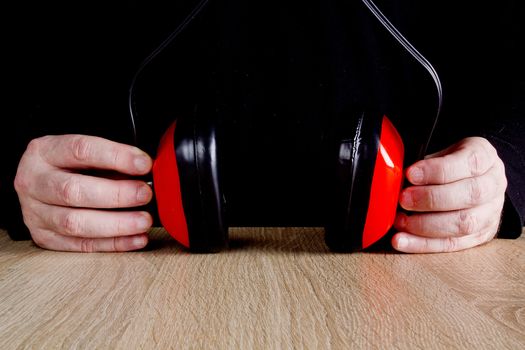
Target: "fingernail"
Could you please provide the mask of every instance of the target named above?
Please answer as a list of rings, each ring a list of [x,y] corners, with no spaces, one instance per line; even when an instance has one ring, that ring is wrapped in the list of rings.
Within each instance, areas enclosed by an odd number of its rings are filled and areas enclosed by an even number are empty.
[[[423,180],[424,176],[423,170],[421,168],[417,167],[410,168],[408,176],[411,183],[412,182],[414,184],[421,184]]]
[[[149,229],[151,224],[150,221],[149,216],[145,215],[142,215],[137,221],[137,229],[143,231],[145,231]]]
[[[405,237],[402,237],[398,238],[397,242],[398,248],[406,248],[408,245],[408,239]]]
[[[147,243],[147,241],[145,237],[141,235],[139,236],[137,236],[132,239],[132,245],[137,248],[141,248],[145,246]]]
[[[144,172],[149,171],[150,163],[149,158],[145,156],[142,155],[140,156],[135,157],[134,162],[135,167],[137,171]]]
[[[148,203],[151,197],[151,190],[149,186],[145,185],[144,185],[140,187],[137,192],[137,201],[140,203]]]
[[[411,194],[409,191],[403,191],[401,195],[400,202],[401,206],[406,209],[408,209],[412,208],[414,204],[412,195]]]

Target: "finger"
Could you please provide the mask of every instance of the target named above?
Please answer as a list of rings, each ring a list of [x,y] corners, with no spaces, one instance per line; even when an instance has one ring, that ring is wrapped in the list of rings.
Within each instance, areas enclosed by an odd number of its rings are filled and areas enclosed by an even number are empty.
[[[29,188],[30,194],[33,198],[48,204],[72,207],[97,208],[120,208],[133,207],[147,204],[151,200],[153,195],[150,186],[141,181],[135,180],[113,180],[66,172],[61,170],[53,170],[51,174],[48,172],[44,173],[37,178],[36,185]]]
[[[422,160],[417,162],[408,168],[406,174],[408,180],[415,185],[438,184],[445,184],[471,177],[479,176],[485,174],[494,164],[499,158],[495,149],[486,139],[476,137],[474,138],[468,138],[442,152],[439,152]]]
[[[498,226],[503,205],[504,197],[484,205],[473,208],[447,212],[434,212],[422,214],[407,215],[403,213],[399,213],[396,218],[395,224],[395,228],[400,231],[409,233],[424,237],[437,238],[460,237],[481,232],[490,228]]]
[[[48,163],[54,166],[62,168],[92,168],[112,170],[131,175],[141,175],[146,174],[151,170],[152,164],[151,158],[144,152],[136,147],[115,142],[99,137],[83,135],[64,135],[60,137],[51,137],[45,138],[46,142],[41,141],[41,153]]]
[[[40,231],[38,235],[33,235],[33,241],[41,248],[58,251],[81,252],[121,252],[137,250],[145,247],[148,242],[148,238],[147,234],[141,234],[130,236],[99,238],[88,238],[63,236],[51,231]]]
[[[414,186],[406,188],[401,192],[399,203],[404,209],[414,211],[449,211],[470,208],[487,203],[500,196],[506,186],[506,180],[505,175],[501,176],[501,171],[494,166],[489,172],[482,176],[469,178],[443,185]]]
[[[459,237],[433,238],[422,237],[403,232],[400,232],[394,235],[392,239],[392,244],[393,248],[399,251],[407,253],[429,253],[452,252],[464,250],[480,245],[489,241],[495,236],[495,229],[494,232],[489,231],[481,233]]]
[[[98,238],[120,236],[128,236],[146,232],[152,225],[152,218],[150,214],[146,212],[137,211],[133,212],[120,212],[85,209],[73,209],[64,207],[50,206],[46,206],[46,211],[40,211],[40,225],[51,231],[56,232],[62,235],[89,238]]]

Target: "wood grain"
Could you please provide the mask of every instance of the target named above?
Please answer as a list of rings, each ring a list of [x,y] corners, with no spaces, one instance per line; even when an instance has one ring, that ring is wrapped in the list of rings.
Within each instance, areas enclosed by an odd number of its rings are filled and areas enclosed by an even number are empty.
[[[189,255],[161,230],[152,231],[152,242],[147,250],[134,253],[108,254],[86,254],[51,252],[37,248],[30,242],[12,242],[0,231],[0,349],[36,348],[53,349],[85,348],[90,349],[291,349],[404,348],[525,349],[525,235],[516,240],[497,240],[477,248],[458,253],[426,255],[409,255],[386,252],[343,254],[330,253],[324,246],[322,230],[313,228],[245,228],[231,230],[231,250],[211,255]]]

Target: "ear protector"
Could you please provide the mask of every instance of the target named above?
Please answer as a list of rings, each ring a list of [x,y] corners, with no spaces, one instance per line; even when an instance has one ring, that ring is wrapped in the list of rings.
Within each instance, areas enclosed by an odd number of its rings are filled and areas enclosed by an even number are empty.
[[[345,116],[329,141],[327,156],[329,176],[327,213],[325,227],[325,240],[330,249],[336,251],[354,251],[366,248],[381,239],[391,228],[395,219],[399,194],[402,186],[404,149],[401,137],[388,117],[383,114],[362,111],[356,114]],[[222,181],[221,150],[220,135],[214,120],[197,115],[193,115],[175,120],[162,137],[153,168],[153,183],[158,212],[161,223],[171,236],[192,252],[216,252],[228,247],[228,230]],[[436,72],[430,64],[395,28],[370,0],[362,0],[368,9],[405,49],[422,65],[429,71],[437,87],[439,103],[431,134],[437,122],[442,100],[441,85]],[[147,57],[134,76],[130,89],[129,100],[130,113],[135,133],[134,110],[132,101],[135,82],[140,73],[191,21],[209,1],[201,0],[197,6],[160,47]],[[421,155],[425,153],[431,136],[422,148]]]
[[[326,242],[333,251],[354,251],[369,247],[387,233],[394,221],[403,175],[403,161],[404,147],[400,136],[388,118],[380,115],[367,115],[363,113],[355,117],[347,118],[335,137],[330,148],[333,177],[333,187],[329,189],[331,215],[326,225]],[[220,164],[218,137],[213,123],[192,118],[179,118],[171,124],[161,140],[153,169],[153,184],[161,223],[173,238],[192,251],[201,252],[215,252],[227,247],[228,238],[224,199],[221,182],[222,174]]]
[[[333,164],[329,169],[333,173],[328,206],[328,215],[325,230],[325,239],[328,246],[335,251],[354,251],[369,247],[385,235],[392,226],[396,215],[397,204],[403,176],[403,166],[404,148],[402,140],[392,123],[386,116],[362,113],[356,117],[346,118],[338,128],[334,141],[332,151],[336,155],[331,160]]]
[[[220,164],[215,125],[208,121],[199,120],[195,118],[181,118],[172,123],[161,139],[153,169],[153,182],[159,217],[164,228],[181,244],[193,251],[200,252],[213,252],[221,250],[227,246],[228,229],[226,225],[224,196],[222,189]]]

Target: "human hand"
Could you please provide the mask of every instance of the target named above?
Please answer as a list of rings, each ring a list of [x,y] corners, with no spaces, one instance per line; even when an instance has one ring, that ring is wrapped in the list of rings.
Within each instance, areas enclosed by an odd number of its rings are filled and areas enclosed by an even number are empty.
[[[109,211],[101,209],[135,207],[147,204],[152,199],[152,191],[145,182],[130,179],[119,180],[86,175],[80,172],[92,169],[109,170],[128,175],[135,176],[147,174],[151,170],[152,160],[147,154],[137,148],[97,137],[82,135],[43,136],[30,142],[20,161],[14,183],[20,202],[25,222],[36,245],[49,250],[90,252],[101,251],[128,251],[143,248],[148,242],[146,231],[153,225],[150,213],[137,211]]]
[[[486,139],[479,137],[471,137],[462,140],[456,144],[440,152],[428,156],[423,160],[417,162],[408,168],[406,174],[408,180],[414,185],[404,189],[400,195],[400,205],[412,214],[398,213],[394,226],[399,231],[392,239],[392,245],[397,250],[410,253],[425,253],[458,251],[476,246],[492,240],[498,231],[504,202],[507,183],[504,166],[495,149]]]

